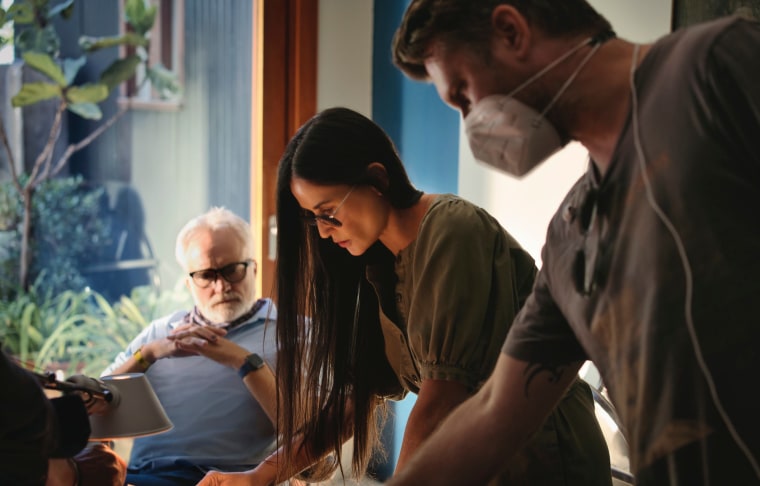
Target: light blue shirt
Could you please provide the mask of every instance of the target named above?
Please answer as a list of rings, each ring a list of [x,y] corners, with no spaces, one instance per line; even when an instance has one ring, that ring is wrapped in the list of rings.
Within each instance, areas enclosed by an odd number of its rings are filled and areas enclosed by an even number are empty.
[[[201,356],[158,359],[145,373],[174,427],[167,432],[134,440],[130,460],[129,469],[141,469],[173,465],[178,461],[228,471],[246,470],[256,465],[276,449],[273,425],[238,375],[237,371]],[[229,331],[226,337],[246,349],[262,356],[274,371],[276,364],[276,333],[275,328],[276,310],[273,303],[267,299],[265,305],[248,321]],[[153,322],[141,332],[100,376],[110,374],[144,344],[167,336],[174,329],[181,324],[188,311],[180,311]]]

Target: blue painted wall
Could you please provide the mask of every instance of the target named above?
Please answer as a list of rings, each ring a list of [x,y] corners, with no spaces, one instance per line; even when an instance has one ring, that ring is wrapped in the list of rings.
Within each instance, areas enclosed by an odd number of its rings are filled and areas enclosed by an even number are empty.
[[[458,183],[459,115],[440,100],[432,84],[412,81],[393,66],[391,58],[391,45],[393,36],[409,0],[376,0],[374,14],[373,57],[373,118],[390,136],[396,145],[413,183],[420,189],[429,193],[457,193]],[[395,467],[407,418],[417,396],[410,394],[405,400],[393,404],[393,416],[385,432],[384,442],[388,451],[389,463],[376,472],[381,479],[388,476]]]
[[[386,130],[398,148],[413,183],[427,193],[457,192],[459,121],[458,113],[441,102],[432,84],[412,81],[393,66],[391,58],[392,38],[409,0],[376,0],[374,15],[373,60],[373,119]]]

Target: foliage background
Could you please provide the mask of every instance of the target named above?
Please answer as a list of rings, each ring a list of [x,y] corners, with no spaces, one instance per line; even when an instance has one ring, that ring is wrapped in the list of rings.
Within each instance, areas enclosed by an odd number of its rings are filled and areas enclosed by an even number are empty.
[[[38,371],[63,371],[64,375],[83,374],[90,376],[98,376],[141,330],[153,320],[179,309],[189,309],[193,303],[180,280],[173,289],[161,292],[150,286],[136,287],[129,296],[124,296],[117,302],[112,304],[98,293],[86,289],[80,292],[66,291],[57,294],[43,293],[35,286],[15,299],[0,301],[0,341],[4,350]]]
[[[36,282],[37,294],[58,293],[67,290],[83,290],[87,283],[79,270],[88,264],[99,259],[104,248],[110,244],[110,234],[109,221],[103,217],[101,207],[105,196],[101,188],[89,188],[80,176],[46,180],[38,187],[32,203],[32,232],[30,243],[32,256],[30,272],[31,281]],[[3,249],[0,253],[0,299],[12,299],[19,293],[18,270],[21,240],[23,205],[10,181],[0,182],[0,229],[3,233]]]

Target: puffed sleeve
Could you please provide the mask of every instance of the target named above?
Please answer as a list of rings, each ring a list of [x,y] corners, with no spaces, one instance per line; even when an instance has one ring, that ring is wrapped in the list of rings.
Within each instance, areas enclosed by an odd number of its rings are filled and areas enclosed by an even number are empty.
[[[399,276],[400,312],[406,316],[409,345],[418,365],[421,379],[437,379],[461,382],[474,389],[478,387],[492,371],[509,327],[520,305],[532,286],[536,271],[533,260],[506,232],[491,215],[468,202],[453,196],[445,196],[438,199],[429,210],[421,225],[416,242],[410,252],[402,255],[396,267]]]

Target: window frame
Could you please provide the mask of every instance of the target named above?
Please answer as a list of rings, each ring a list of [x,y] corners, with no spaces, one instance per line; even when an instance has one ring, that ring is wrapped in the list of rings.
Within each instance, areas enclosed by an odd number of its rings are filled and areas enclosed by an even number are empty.
[[[184,87],[184,48],[185,0],[150,0],[151,5],[158,5],[156,20],[151,33],[151,43],[148,55],[152,62],[159,61],[168,69],[176,73],[180,85]],[[177,111],[182,107],[183,99],[181,95],[174,99],[161,99],[147,83],[138,94],[137,89],[139,77],[144,75],[138,66],[138,74],[120,87],[118,102],[119,106],[140,110],[169,111]],[[119,35],[127,34],[129,27],[125,21],[124,3],[119,1]],[[120,58],[134,54],[136,50],[133,46],[120,46]]]

